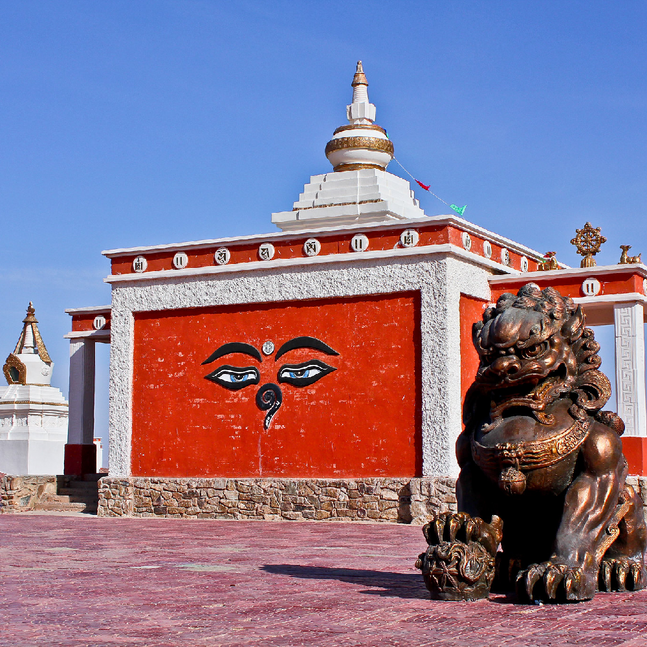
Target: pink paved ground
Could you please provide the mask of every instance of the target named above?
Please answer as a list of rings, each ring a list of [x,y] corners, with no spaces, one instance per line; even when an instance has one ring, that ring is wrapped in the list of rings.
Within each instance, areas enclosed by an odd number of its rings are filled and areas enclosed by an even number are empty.
[[[560,606],[517,606],[502,596],[475,603],[430,602],[420,574],[412,565],[425,544],[419,527],[379,524],[163,520],[23,515],[4,515],[0,519],[0,645],[13,647],[60,646],[207,646],[228,645],[297,646],[413,646],[456,647],[577,645],[639,647],[647,646],[647,591],[636,594],[598,594],[592,602]]]

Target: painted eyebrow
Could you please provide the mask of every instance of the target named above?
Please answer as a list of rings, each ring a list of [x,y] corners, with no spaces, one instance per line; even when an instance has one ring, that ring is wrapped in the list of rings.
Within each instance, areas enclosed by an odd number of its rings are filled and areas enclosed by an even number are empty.
[[[274,359],[277,360],[288,351],[300,348],[309,348],[320,351],[328,355],[339,355],[339,353],[323,342],[313,337],[305,336],[301,336],[293,339],[283,344],[277,352]]]
[[[234,342],[224,344],[220,347],[201,364],[202,365],[208,364],[225,355],[232,353],[242,353],[250,356],[262,363],[262,358],[260,352],[253,346],[246,343]]]

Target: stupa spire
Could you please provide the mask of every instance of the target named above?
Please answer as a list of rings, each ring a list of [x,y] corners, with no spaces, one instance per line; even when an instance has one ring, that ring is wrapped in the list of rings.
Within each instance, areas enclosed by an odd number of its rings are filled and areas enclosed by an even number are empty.
[[[35,316],[35,310],[32,302],[30,302],[27,311],[27,315],[23,320],[23,327],[14,351],[8,356],[3,369],[8,384],[27,384],[50,385],[53,364],[38,329],[38,321]]]
[[[368,93],[368,82],[364,72],[362,62],[358,60],[352,83],[353,91],[352,103],[347,106],[347,118],[349,123],[336,129],[331,140],[326,145],[326,155],[336,171],[343,171],[367,169],[374,169],[385,170],[393,156],[393,146],[384,129],[374,123],[376,115],[376,106],[369,102]]]
[[[353,92],[352,103],[347,108],[347,117],[350,124],[371,124],[375,121],[376,113],[376,109],[374,105],[369,102],[368,93],[368,82],[363,69],[362,61],[358,61],[355,74],[352,82]]]
[[[52,362],[41,336],[38,327],[38,321],[35,316],[35,309],[31,300],[27,309],[27,315],[23,320],[23,329],[21,333],[17,344],[14,350],[14,354],[37,354],[44,363],[51,364]]]
[[[362,223],[372,223],[426,218],[408,182],[400,177],[387,172],[387,167],[394,156],[394,147],[385,130],[375,123],[376,108],[369,100],[367,79],[362,62],[358,60],[351,85],[353,89],[352,101],[346,110],[348,122],[336,129],[324,152],[333,167],[333,172],[312,176],[291,210],[272,214],[272,222],[283,230],[302,230],[308,228],[343,226]]]

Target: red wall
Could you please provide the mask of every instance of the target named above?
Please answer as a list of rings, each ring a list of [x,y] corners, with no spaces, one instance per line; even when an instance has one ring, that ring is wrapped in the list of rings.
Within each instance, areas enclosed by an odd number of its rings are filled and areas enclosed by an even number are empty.
[[[517,277],[511,276],[509,283],[492,285],[492,301],[496,302],[502,294],[508,292],[516,294],[523,285],[532,281],[536,283],[542,290],[550,286],[559,291],[561,295],[575,298],[587,296],[582,290],[582,282],[590,276],[599,279],[601,286],[599,296],[632,293],[630,292],[644,293],[643,277],[630,266],[625,264],[626,272],[606,273],[603,268],[590,268],[590,274],[573,276],[561,276],[557,274],[547,276],[539,275],[520,282]]]
[[[474,323],[482,320],[482,316],[488,302],[477,298],[461,294],[460,301],[460,320],[461,324],[460,337],[461,359],[461,401],[463,404],[467,391],[473,382],[479,366],[480,360],[472,340],[472,328]]]
[[[179,477],[188,476],[259,477],[322,477],[417,476],[421,474],[420,419],[420,341],[418,292],[382,296],[142,313],[135,315],[132,465],[132,475]],[[301,387],[279,383],[284,401],[266,431],[262,425],[266,414],[257,407],[255,397],[262,384],[277,383],[277,371],[286,364],[296,364],[315,359],[337,368],[313,384]],[[256,367],[260,372],[260,382],[233,392],[204,378],[224,364],[240,367]],[[272,355],[262,355],[262,362],[240,353],[226,355],[207,365],[200,364],[222,345],[231,342],[245,342],[259,349],[269,339],[276,345]],[[312,349],[294,349],[275,361],[276,350],[288,340],[305,335],[322,340],[340,354],[334,357]]]

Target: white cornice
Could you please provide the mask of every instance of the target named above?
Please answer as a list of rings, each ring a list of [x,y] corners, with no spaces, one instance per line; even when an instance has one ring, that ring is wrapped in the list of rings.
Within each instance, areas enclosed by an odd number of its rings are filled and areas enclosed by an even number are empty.
[[[460,258],[465,261],[492,270],[517,275],[519,271],[473,253],[451,244],[440,244],[408,248],[355,252],[350,252],[313,257],[304,257],[263,261],[258,261],[219,266],[207,266],[177,270],[166,270],[108,276],[103,280],[107,283],[140,282],[147,281],[235,273],[253,272],[303,266],[324,265],[336,263],[352,263],[375,259],[395,259],[416,256],[428,256],[449,255]]]
[[[503,236],[497,234],[463,219],[457,216],[449,215],[440,215],[438,216],[430,217],[429,220],[437,224],[442,224],[451,225],[488,240],[508,249],[527,256],[531,257],[536,260],[544,260],[545,256],[537,251]],[[568,268],[568,266],[560,263],[561,267]]]
[[[184,251],[188,249],[200,249],[244,243],[260,243],[268,241],[285,240],[298,238],[317,237],[363,231],[375,231],[412,228],[429,225],[452,225],[459,229],[472,233],[517,253],[528,256],[537,260],[543,260],[544,256],[535,250],[473,224],[461,218],[450,215],[438,215],[440,216],[374,223],[366,223],[341,227],[317,228],[234,237],[219,238],[160,245],[113,249],[102,251],[103,255],[110,258],[126,255],[150,253]]]
[[[70,315],[81,314],[103,313],[111,311],[111,305],[106,305],[104,306],[88,306],[84,307],[76,308],[65,309],[65,313]]]
[[[577,304],[589,306],[613,304],[640,303],[647,304],[647,296],[635,292],[630,293],[622,293],[603,295],[588,297],[578,297],[572,299]]]
[[[66,339],[91,339],[97,341],[110,340],[111,335],[110,330],[105,330],[101,330],[83,331],[72,331],[63,336]]]
[[[597,266],[585,268],[571,268],[559,270],[529,272],[517,275],[512,282],[522,282],[527,279],[533,278],[538,279],[593,277],[633,272],[647,278],[647,266],[640,264],[617,264],[605,266]],[[491,284],[505,283],[511,281],[510,277],[504,277],[494,276],[489,279]]]

